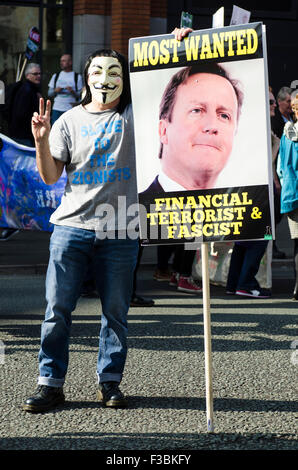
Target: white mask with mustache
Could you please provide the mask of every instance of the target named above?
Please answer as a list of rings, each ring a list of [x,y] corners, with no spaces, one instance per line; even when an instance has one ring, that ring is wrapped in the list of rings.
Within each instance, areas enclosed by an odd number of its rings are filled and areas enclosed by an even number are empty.
[[[109,104],[119,98],[123,90],[123,76],[122,67],[118,59],[112,57],[98,56],[93,59],[88,70],[88,82],[92,96],[95,100],[103,104]]]

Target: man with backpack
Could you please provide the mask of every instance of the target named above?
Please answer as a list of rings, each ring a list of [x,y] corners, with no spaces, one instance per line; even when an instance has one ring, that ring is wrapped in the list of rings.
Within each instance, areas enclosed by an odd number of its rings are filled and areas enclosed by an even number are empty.
[[[61,71],[53,75],[49,83],[48,95],[50,98],[54,98],[52,110],[51,123],[52,124],[66,111],[70,109],[78,103],[82,89],[82,76],[72,70],[72,57],[68,54],[63,54],[60,59],[60,63]]]

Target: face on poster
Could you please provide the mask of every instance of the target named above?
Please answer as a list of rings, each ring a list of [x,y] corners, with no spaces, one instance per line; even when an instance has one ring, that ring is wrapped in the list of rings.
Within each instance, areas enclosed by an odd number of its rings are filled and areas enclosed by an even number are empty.
[[[137,165],[138,193],[145,191],[155,178],[164,169],[181,186],[188,190],[192,189],[221,188],[263,184],[268,184],[268,150],[266,114],[268,105],[266,91],[263,59],[253,59],[234,62],[226,62],[220,65],[236,83],[243,95],[243,101],[240,109],[233,89],[228,79],[212,74],[193,74],[186,83],[178,86],[174,107],[175,121],[168,125],[167,132],[159,128],[164,126],[159,118],[160,108],[164,91],[173,76],[185,67],[140,72],[131,75],[134,106]],[[163,163],[163,156],[159,155],[163,139],[171,149],[172,161],[169,155],[167,163]],[[207,176],[200,181],[200,174],[204,171]],[[206,178],[210,185],[204,187]]]

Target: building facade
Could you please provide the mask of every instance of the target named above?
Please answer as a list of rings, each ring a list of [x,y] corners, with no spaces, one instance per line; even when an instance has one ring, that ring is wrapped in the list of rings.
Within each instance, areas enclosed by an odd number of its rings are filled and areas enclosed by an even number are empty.
[[[72,0],[0,0],[0,91],[7,85],[16,81],[17,73],[25,62],[24,54],[30,29],[34,26],[39,29],[41,36],[40,47],[31,60],[40,64],[42,72],[42,94],[46,98],[49,81],[53,73],[59,70],[59,58],[64,53],[73,54],[73,69],[81,74],[87,55],[97,49],[111,47],[127,55],[129,38],[158,34],[170,33],[180,22],[181,11],[185,11],[193,14],[193,29],[204,29],[212,27],[212,16],[221,6],[225,8],[225,25],[229,25],[234,2],[227,0]],[[270,2],[263,0],[238,0],[237,5],[252,12],[250,21],[261,21],[265,24],[267,32],[267,40],[269,80],[275,95],[282,86],[294,84],[293,88],[298,88],[297,56],[298,52],[298,0],[284,0],[280,2]],[[0,115],[0,132],[3,132],[3,123]]]
[[[193,25],[194,29],[204,29],[212,27],[212,16],[220,7],[224,6],[224,20],[225,26],[229,26],[232,13],[233,5],[236,5],[251,12],[250,22],[263,22],[266,28],[269,78],[269,81],[275,95],[282,86],[290,86],[292,82],[297,81],[297,85],[293,87],[298,89],[298,74],[296,57],[298,53],[298,0],[285,0],[277,2],[269,2],[265,0],[221,0],[172,0],[167,2],[167,27],[169,32],[178,24],[181,10],[189,12],[193,15]]]
[[[107,47],[111,47],[127,56],[128,44],[129,38],[155,34],[160,34],[167,33],[167,0],[106,0],[102,1],[94,0],[74,0],[73,5],[73,47],[75,66],[81,67],[89,53],[99,48]]]
[[[167,32],[167,0],[30,0],[22,1],[0,1],[0,79],[6,85],[16,81],[17,70],[21,68],[25,60],[24,54],[30,29],[34,26],[39,29],[41,36],[41,43],[40,48],[34,55],[30,61],[41,64],[42,72],[42,92],[46,95],[48,83],[52,74],[59,70],[59,59],[62,53],[71,53],[73,57],[73,67],[75,71],[81,72],[88,55],[96,49],[113,47],[127,56],[128,38]]]
[[[48,83],[52,74],[59,70],[59,58],[62,53],[72,53],[74,70],[81,72],[88,54],[99,48],[111,47],[127,55],[129,37],[170,33],[175,26],[179,25],[181,12],[186,11],[193,14],[193,29],[211,28],[212,16],[220,6],[225,6],[225,25],[229,24],[234,1],[210,0],[35,0],[4,1],[0,0],[0,79],[5,85],[16,81],[17,70],[24,62],[24,53],[30,28],[35,25],[41,33],[41,47],[31,60],[40,63],[42,70],[42,93],[46,96]],[[251,21],[261,21],[266,25],[267,34],[269,81],[275,93],[282,87],[296,81],[298,86],[298,76],[296,60],[298,49],[298,0],[284,0],[274,4],[261,0],[241,0],[236,4],[251,11]]]

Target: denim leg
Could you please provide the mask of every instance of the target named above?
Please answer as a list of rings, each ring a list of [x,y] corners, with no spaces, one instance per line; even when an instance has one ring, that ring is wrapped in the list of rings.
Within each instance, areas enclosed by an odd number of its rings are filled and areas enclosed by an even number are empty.
[[[245,252],[241,271],[239,279],[237,288],[240,289],[251,290],[260,288],[259,284],[256,278],[260,265],[262,259],[266,250],[268,243],[268,241],[259,240],[257,241],[246,242]]]
[[[94,261],[96,282],[102,305],[101,327],[99,339],[99,349],[97,365],[98,382],[113,381],[121,382],[124,368],[127,354],[127,315],[130,304],[133,286],[133,281],[138,252],[138,240],[129,240],[106,239],[96,241]]]
[[[39,353],[39,384],[53,386],[63,386],[68,365],[69,338],[71,323],[71,313],[75,309],[88,263],[89,258],[93,245],[95,236],[93,232],[75,228],[59,226],[55,226],[50,243],[50,256],[46,279],[46,295],[47,305],[45,317],[41,331],[41,345]]]
[[[236,291],[238,284],[239,278],[241,273],[243,262],[245,254],[245,247],[241,244],[235,243],[233,249],[231,256],[229,269],[226,288],[230,291]]]

